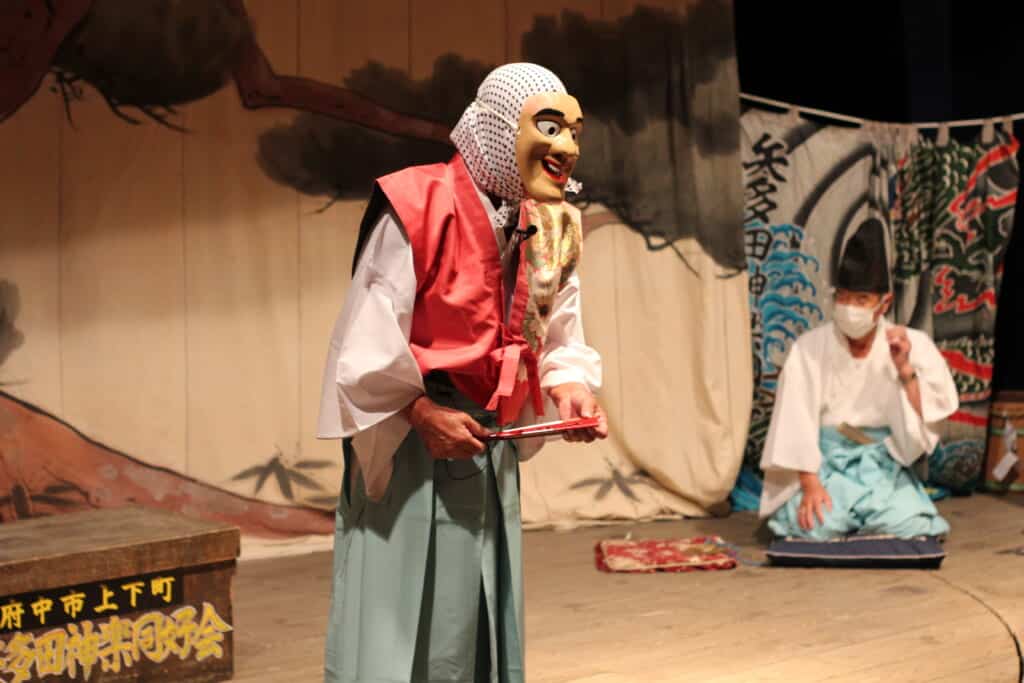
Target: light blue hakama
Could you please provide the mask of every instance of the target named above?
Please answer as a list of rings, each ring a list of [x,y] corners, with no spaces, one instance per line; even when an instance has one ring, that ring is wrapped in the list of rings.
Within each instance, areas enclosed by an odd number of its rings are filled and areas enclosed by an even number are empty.
[[[882,442],[891,432],[886,428],[862,429],[875,443],[864,445],[849,440],[832,427],[821,428],[819,442],[822,458],[819,478],[832,500],[832,511],[824,510],[824,525],[815,518],[815,527],[808,532],[800,527],[797,514],[803,494],[799,491],[770,517],[768,527],[778,536],[825,540],[854,535],[890,535],[903,538],[943,535],[949,533],[949,525],[939,514],[917,475],[892,457]]]
[[[524,681],[521,529],[517,454],[514,444],[501,441],[469,460],[433,460],[416,432],[411,431],[394,456],[394,472],[382,501],[367,500],[361,476],[343,486],[337,513],[333,585],[326,649],[325,683],[520,683]],[[447,378],[427,377],[427,394],[438,403],[468,412],[486,426],[494,426],[493,415],[482,411],[454,390]],[[354,459],[346,442],[346,463]]]

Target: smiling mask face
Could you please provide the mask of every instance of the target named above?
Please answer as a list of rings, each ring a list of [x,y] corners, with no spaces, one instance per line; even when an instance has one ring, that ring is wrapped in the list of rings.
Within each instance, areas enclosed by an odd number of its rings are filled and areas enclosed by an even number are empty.
[[[536,201],[564,201],[566,187],[579,156],[579,139],[582,133],[583,117],[579,104],[574,97],[563,93],[550,92],[535,95],[527,99],[521,111],[515,151],[517,164],[526,194]]]

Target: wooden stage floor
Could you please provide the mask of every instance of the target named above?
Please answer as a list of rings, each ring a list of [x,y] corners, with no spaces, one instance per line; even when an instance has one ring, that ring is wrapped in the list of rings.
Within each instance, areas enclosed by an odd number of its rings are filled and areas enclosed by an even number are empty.
[[[980,495],[940,502],[939,507],[954,528],[941,571],[776,569],[744,565],[729,571],[647,575],[606,574],[594,570],[594,541],[633,532],[634,539],[718,534],[741,547],[746,559],[763,559],[753,515],[737,514],[724,519],[692,520],[581,529],[570,532],[526,532],[527,672],[529,683],[633,683],[691,681],[706,683],[919,681],[1017,683],[1021,664],[1011,631],[1024,640],[1024,538],[1024,496],[1001,497]],[[331,569],[329,552],[310,555],[240,563],[235,588],[236,681],[251,682],[310,683],[322,680],[322,657]]]

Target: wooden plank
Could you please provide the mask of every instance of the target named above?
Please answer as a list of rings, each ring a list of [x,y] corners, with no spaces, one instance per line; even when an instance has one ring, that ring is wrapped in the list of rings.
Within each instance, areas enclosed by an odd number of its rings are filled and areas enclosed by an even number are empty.
[[[1021,520],[1024,509],[1024,493],[1004,496],[973,496],[967,499],[954,499],[938,509],[950,520],[953,530],[948,550],[950,554],[939,577],[999,614],[1020,641],[1024,642],[1024,602],[1020,599],[1024,591],[1024,558],[1017,553],[1024,545]],[[991,671],[986,669],[961,680],[990,680]]]
[[[235,588],[235,622],[238,635],[236,681],[319,681],[323,679],[323,659],[332,571],[332,558],[328,552],[282,559],[241,562]],[[302,587],[298,592],[291,577],[303,576]]]
[[[62,110],[59,97],[43,89],[12,117],[0,124],[0,149],[4,150],[5,163],[0,166],[0,185],[4,192],[4,208],[0,221],[0,309],[9,297],[18,299],[17,310],[13,323],[21,342],[0,329],[0,388],[23,400],[56,414],[62,413],[60,369],[59,217],[60,213],[59,177],[59,157]]]
[[[226,524],[206,522],[161,511],[139,508],[123,508],[52,516],[0,525],[0,595],[9,595],[69,585],[88,583],[104,579],[235,560],[238,555],[240,540],[237,528]]]
[[[206,521],[151,508],[125,507],[117,509],[105,509],[42,517],[0,525],[0,567],[53,557],[69,552],[104,551],[129,546],[148,541],[169,541],[188,538],[198,535],[235,530],[232,525]],[[231,545],[223,556],[218,554],[213,560],[236,558],[237,547]]]
[[[809,674],[835,675],[860,662],[867,670],[866,679],[925,680],[959,671],[990,671],[990,679],[1014,665],[1009,649],[999,647],[999,623],[961,594],[937,583],[925,572],[736,569],[732,571],[676,575],[613,575],[596,573],[591,564],[592,543],[603,536],[621,536],[628,528],[578,530],[570,534],[547,532],[530,533],[525,536],[530,681],[546,682],[639,680],[678,681],[681,671],[694,680],[805,680]],[[324,616],[302,608],[288,610],[273,589],[297,573],[328,586],[330,557],[322,555],[288,561],[290,569],[274,571],[280,560],[241,565],[238,602],[252,615],[272,613],[290,626],[288,640],[297,646],[291,653],[275,647],[259,655],[260,660],[281,669],[281,656],[303,673],[297,680],[317,680],[318,668],[309,661],[322,650],[322,640],[301,628],[324,629]],[[639,537],[648,538],[718,533],[748,545],[757,520],[749,514],[722,519],[628,526]],[[261,674],[256,660],[246,662],[237,675],[247,681],[274,680],[272,673]],[[989,499],[977,498],[966,505],[978,511],[992,507]],[[926,675],[915,678],[912,663],[923,661]],[[963,533],[971,534],[979,514],[963,525]],[[263,626],[249,626],[261,634],[273,624],[268,619]],[[878,609],[863,610],[866,599]],[[964,627],[947,628],[958,620]],[[985,645],[994,637],[995,650]]]
[[[410,38],[411,52],[411,74],[413,78],[422,79],[432,75],[435,62],[439,57],[450,53],[491,66],[497,66],[505,62],[507,52],[506,3],[495,2],[481,3],[470,0],[410,0],[412,34]]]
[[[309,472],[333,495],[340,484],[341,452],[339,442],[316,439],[320,391],[328,342],[349,285],[352,260],[359,224],[367,202],[358,200],[338,201],[322,212],[328,197],[303,195],[300,200],[299,224],[300,280],[300,389],[301,419],[300,452],[302,458],[336,462],[339,468]],[[316,0],[301,3],[301,21],[300,70],[302,75],[331,83],[340,83],[352,71],[372,61],[407,72],[409,61],[409,12],[407,0],[383,0],[372,3],[339,3],[332,0]]]
[[[821,680],[833,675],[841,680],[1009,680],[1016,664],[1012,644],[998,620],[971,598],[935,578],[951,576],[946,564],[940,572],[765,569],[747,566],[728,571],[683,574],[635,575],[598,573],[593,566],[593,544],[599,539],[632,533],[637,539],[718,534],[742,546],[745,558],[758,559],[760,547],[754,539],[757,521],[754,515],[734,515],[728,518],[582,529],[569,533],[537,532],[524,535],[527,600],[528,680],[540,683],[645,681],[651,683],[694,680],[723,682]],[[294,671],[291,681],[319,681],[327,607],[324,599],[331,582],[331,555],[323,554],[240,564],[236,593],[240,659],[236,679],[254,683],[280,680],[286,671]],[[1009,505],[988,495],[940,502],[940,512],[965,512],[957,526],[950,558],[966,572],[977,566],[978,581],[984,581],[983,562],[998,576],[1020,569],[1016,557],[994,560],[993,549],[1020,542],[1019,518],[1002,526],[993,542],[972,546],[971,539],[993,521],[1002,519]],[[1020,586],[1020,578],[1004,586],[1007,594]],[[290,578],[299,575],[306,579],[298,588]]]
[[[151,122],[133,127],[115,116],[97,92],[86,87],[86,100],[72,104],[74,127],[64,121],[61,163],[61,311],[63,418],[88,436],[155,465],[185,471],[185,352],[184,251],[181,209],[183,134]]]
[[[998,631],[999,625],[986,613],[976,613],[967,615],[950,613],[948,618],[917,628],[908,629],[899,635],[866,643],[858,643],[830,653],[826,660],[827,670],[836,673],[827,680],[851,682],[869,680],[874,677],[898,681],[919,681],[924,683],[964,668],[974,668],[978,662],[998,662],[1008,681],[1016,674],[1016,664],[1010,656],[1013,646],[1006,634]],[[934,652],[945,647],[954,648],[965,655],[960,663],[935,657]],[[871,645],[872,657],[865,657],[865,645]]]
[[[721,658],[714,653],[732,652],[761,653],[772,641],[776,652],[783,655],[801,642],[799,636],[840,644],[869,634],[864,629],[881,628],[898,629],[910,623],[928,623],[930,600],[946,602],[946,598],[914,592],[914,584],[904,586],[900,577],[925,581],[921,572],[857,572],[853,575],[825,571],[809,572],[740,570],[682,577],[677,581],[664,581],[662,577],[608,577],[600,579],[565,582],[559,566],[550,564],[555,557],[579,557],[583,549],[569,536],[528,535],[528,551],[543,556],[543,576],[551,576],[546,587],[530,574],[530,604],[541,604],[543,614],[536,619],[547,628],[541,633],[528,625],[532,647],[548,655],[540,666],[531,663],[531,672],[541,669],[552,675],[547,680],[567,680],[567,676],[552,669],[560,665],[557,653],[586,648],[624,652],[645,651],[645,662],[665,652],[661,646],[673,643],[673,655],[696,679],[705,680],[693,666],[694,661],[707,661],[712,668]],[[856,618],[866,595],[876,604],[879,589],[897,599],[895,605]],[[678,525],[648,525],[641,537],[663,536],[661,529],[681,528],[678,535],[691,535],[698,531],[689,522]],[[719,524],[718,532],[733,540],[737,530],[721,528],[728,519],[702,521],[700,534]],[[587,657],[590,668],[616,669],[614,658]],[[950,610],[960,615],[970,606],[978,614],[977,607],[946,590],[957,601]],[[596,633],[615,634],[616,646],[600,647]],[[638,673],[631,662],[620,666],[640,680],[664,680]],[[818,614],[834,618],[833,625],[822,630]],[[562,619],[551,612],[561,606],[572,607]],[[540,536],[552,542],[539,549],[531,542]],[[632,635],[639,630],[632,624],[642,620],[644,637]],[[799,626],[815,621],[813,636]],[[757,675],[740,676],[734,680],[761,680],[758,668]],[[576,641],[556,635],[561,631],[575,634]],[[587,623],[591,630],[585,633],[572,623]],[[687,605],[687,597],[704,596],[694,605]],[[667,639],[657,637],[663,629],[671,629]],[[671,670],[666,661],[660,671]],[[636,585],[630,592],[621,586]],[[620,599],[632,595],[634,600]]]
[[[275,125],[289,122],[293,112],[274,110],[244,111],[234,89],[228,88],[183,110],[186,126],[192,131],[185,143],[185,184],[188,393],[187,397],[189,474],[251,496],[257,492],[253,478],[242,481],[233,478],[254,466],[273,466],[298,460],[299,428],[299,356],[298,199],[295,191],[270,180],[257,163],[260,135]],[[279,74],[295,73],[297,66],[298,3],[256,0],[246,3],[259,43]],[[297,502],[306,490],[296,486],[291,495],[272,476],[259,491],[258,498],[275,503]]]
[[[831,641],[825,646],[819,645],[820,638],[809,630],[813,622],[815,630],[818,622],[806,620],[802,632],[787,629],[790,650],[774,661],[759,663],[760,655],[752,654],[720,666],[712,662],[697,667],[696,673],[709,683],[738,683],[749,680],[768,681],[806,680],[808,675],[814,674],[814,680],[843,681],[861,681],[865,680],[930,681],[941,675],[960,669],[964,661],[971,667],[976,660],[1002,659],[1004,667],[1013,663],[994,637],[998,636],[991,616],[976,612],[957,614],[948,606],[944,609],[929,609],[930,614],[941,619],[926,624],[922,613],[917,620],[910,614],[901,614],[904,626],[885,636],[874,637],[857,622],[847,624],[847,639]],[[934,655],[944,647],[954,647],[971,654],[960,661]],[[730,674],[715,676],[714,671],[729,670]],[[730,641],[722,644],[722,650],[731,649]]]
[[[967,680],[973,683],[1004,683],[1017,680],[1018,671],[1013,668],[1013,662],[1008,666],[1003,657],[990,662],[979,664],[972,659],[972,665],[958,670],[945,673],[930,680],[936,683],[962,683]]]

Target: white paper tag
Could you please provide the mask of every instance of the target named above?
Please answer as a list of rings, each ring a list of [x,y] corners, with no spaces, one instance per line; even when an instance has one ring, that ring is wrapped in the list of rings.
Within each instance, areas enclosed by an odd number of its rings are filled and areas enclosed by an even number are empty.
[[[1001,482],[1007,477],[1012,467],[1018,462],[1018,458],[1014,453],[1010,452],[1005,454],[999,462],[994,468],[992,472],[994,478],[997,482]]]

